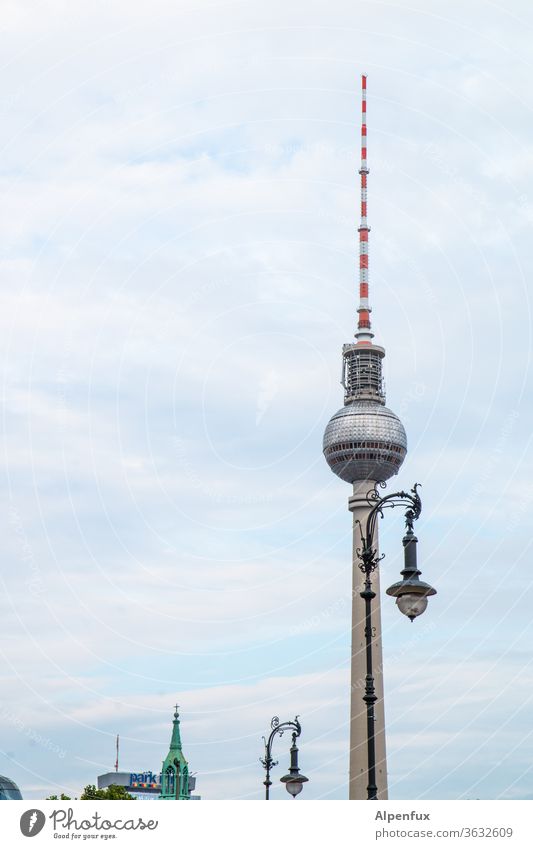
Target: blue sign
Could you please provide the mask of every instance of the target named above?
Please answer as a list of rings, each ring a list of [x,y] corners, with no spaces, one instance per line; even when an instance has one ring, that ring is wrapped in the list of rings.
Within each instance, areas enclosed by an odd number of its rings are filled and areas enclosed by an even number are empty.
[[[134,773],[130,774],[129,787],[135,787],[144,786],[153,788],[161,786],[161,775],[155,775],[150,771],[142,773]]]

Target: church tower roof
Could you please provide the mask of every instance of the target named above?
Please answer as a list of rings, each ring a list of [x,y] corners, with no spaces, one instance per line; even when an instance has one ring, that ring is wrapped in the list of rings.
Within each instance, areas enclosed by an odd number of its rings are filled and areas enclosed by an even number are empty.
[[[161,778],[161,794],[160,799],[175,800],[190,800],[189,775],[188,763],[183,753],[182,748],[178,705],[176,704],[174,713],[172,733],[168,754],[163,762]]]
[[[170,751],[180,751],[181,753],[182,747],[180,729],[179,711],[178,710],[179,707],[176,703],[173,723],[173,727],[171,740],[170,745]]]

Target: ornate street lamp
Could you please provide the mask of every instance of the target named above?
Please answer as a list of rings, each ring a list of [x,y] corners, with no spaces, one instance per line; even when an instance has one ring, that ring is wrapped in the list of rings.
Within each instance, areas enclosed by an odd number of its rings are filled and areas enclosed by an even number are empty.
[[[371,602],[376,595],[372,588],[371,575],[377,568],[384,555],[378,556],[377,551],[373,546],[374,535],[378,516],[383,517],[383,510],[388,507],[402,506],[407,508],[405,516],[407,530],[403,539],[404,553],[404,568],[401,573],[404,578],[387,589],[387,594],[395,597],[398,608],[412,621],[426,610],[428,597],[436,594],[436,590],[426,583],[419,580],[420,571],[417,566],[416,546],[418,541],[413,530],[413,522],[420,517],[422,505],[418,490],[419,484],[415,484],[409,494],[402,491],[380,498],[377,487],[368,494],[368,500],[372,507],[368,514],[365,529],[361,528],[362,548],[357,550],[357,555],[361,563],[360,567],[365,576],[364,590],[360,593],[365,602],[366,671],[364,701],[367,708],[368,779],[367,796],[369,800],[377,800],[375,741],[375,717],[374,708],[377,698],[375,694],[372,657],[372,634]]]
[[[269,801],[269,793],[271,784],[270,777],[271,767],[276,766],[278,762],[274,761],[272,757],[272,745],[276,735],[283,736],[284,731],[292,730],[292,745],[290,751],[291,756],[289,773],[279,780],[285,784],[287,792],[295,798],[303,789],[303,784],[310,779],[300,774],[298,763],[298,750],[295,739],[301,735],[301,726],[297,716],[291,721],[281,723],[276,715],[271,721],[271,731],[267,741],[263,736],[265,747],[265,757],[259,760],[266,771],[265,788],[265,799]]]

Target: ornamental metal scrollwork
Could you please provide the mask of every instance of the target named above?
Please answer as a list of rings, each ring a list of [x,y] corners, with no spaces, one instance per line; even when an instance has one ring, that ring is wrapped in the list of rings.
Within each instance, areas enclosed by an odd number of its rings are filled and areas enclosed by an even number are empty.
[[[377,549],[373,547],[373,543],[378,515],[383,518],[385,508],[394,508],[398,506],[402,506],[407,508],[405,516],[407,527],[412,529],[413,523],[421,515],[422,503],[418,491],[420,484],[416,482],[410,492],[401,491],[380,497],[378,487],[382,488],[386,485],[383,480],[375,484],[374,488],[367,493],[367,502],[371,508],[368,514],[364,531],[360,521],[356,520],[360,530],[362,547],[356,550],[356,554],[359,561],[359,567],[362,572],[367,575],[371,574],[385,555],[377,556]]]

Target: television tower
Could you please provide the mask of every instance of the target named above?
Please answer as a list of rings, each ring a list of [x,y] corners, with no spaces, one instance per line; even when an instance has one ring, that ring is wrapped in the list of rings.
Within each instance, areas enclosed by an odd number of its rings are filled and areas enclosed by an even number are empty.
[[[382,368],[385,349],[374,344],[370,316],[368,266],[367,177],[366,75],[362,75],[361,166],[359,172],[361,180],[361,216],[358,230],[360,247],[358,320],[354,343],[343,345],[343,368],[344,406],[331,417],[324,434],[323,452],[332,471],[343,480],[353,485],[353,494],[349,499],[348,506],[353,515],[353,559],[350,734],[349,799],[367,799],[367,715],[363,697],[365,685],[365,604],[359,593],[364,586],[356,549],[361,549],[361,529],[371,508],[367,495],[378,482],[386,481],[398,472],[408,451],[405,429],[398,417],[386,407]],[[376,598],[372,601],[373,649],[375,664],[375,691],[377,698],[375,709],[375,734],[378,799],[388,799],[386,761],[379,578],[379,570],[375,571],[373,581]],[[378,547],[377,528],[373,546]]]

